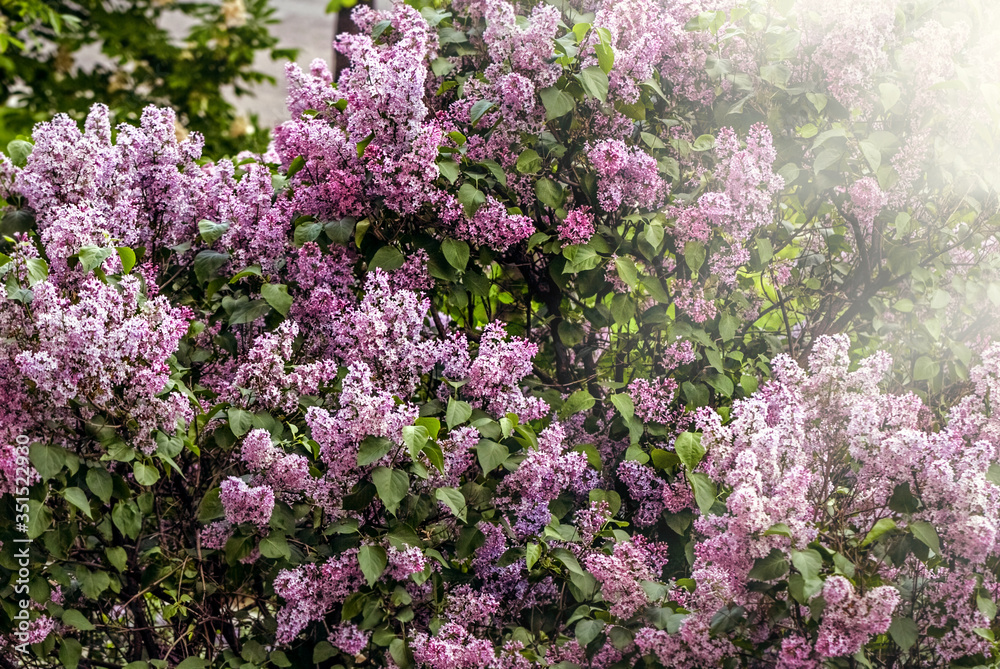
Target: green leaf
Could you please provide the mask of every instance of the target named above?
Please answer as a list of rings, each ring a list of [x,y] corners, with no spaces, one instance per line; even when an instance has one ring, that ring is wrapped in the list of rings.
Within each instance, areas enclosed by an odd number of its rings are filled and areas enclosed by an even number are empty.
[[[535,191],[539,201],[548,206],[554,209],[558,209],[562,206],[565,195],[562,188],[558,184],[552,180],[547,178],[540,178],[535,185]]]
[[[199,505],[197,518],[199,522],[206,523],[224,516],[224,508],[221,503],[220,498],[220,488],[216,487],[205,494]]]
[[[252,265],[237,273],[230,279],[229,284],[236,284],[240,279],[250,276],[261,276],[261,269],[259,265]]]
[[[271,532],[268,536],[261,541],[259,547],[260,552],[263,557],[271,559],[283,559],[288,560],[291,556],[291,550],[283,533],[279,532]]]
[[[43,258],[31,258],[26,261],[29,285],[31,287],[48,278],[48,264]]]
[[[634,404],[630,395],[623,393],[611,395],[610,400],[621,415],[626,421],[630,420],[634,415]]]
[[[329,221],[323,227],[324,232],[330,240],[339,245],[347,245],[353,238],[357,220],[353,217],[347,217],[334,221]]]
[[[494,102],[487,100],[480,100],[473,105],[470,112],[470,122],[474,127],[480,119],[484,116],[487,111],[496,106]]]
[[[584,69],[576,76],[586,93],[602,102],[606,102],[609,86],[609,81],[607,73],[599,66],[592,66]]]
[[[696,138],[692,144],[692,149],[697,152],[709,151],[715,147],[716,140],[714,136],[709,134],[704,134]]]
[[[707,475],[701,472],[692,472],[688,471],[686,475],[692,487],[694,493],[696,504],[703,515],[707,515],[715,504],[717,493],[715,485]]]
[[[442,251],[448,263],[457,270],[465,270],[470,256],[470,252],[469,245],[464,241],[452,239],[444,239],[441,245]]]
[[[72,609],[67,609],[62,614],[61,618],[63,623],[81,631],[90,631],[96,628],[80,611]]]
[[[124,500],[117,503],[112,512],[112,519],[116,527],[124,534],[133,540],[137,538],[141,530],[142,524],[142,516],[138,507],[134,501],[128,500]]]
[[[819,552],[813,549],[808,549],[803,551],[792,550],[792,563],[800,574],[808,580],[818,578],[820,572],[823,564],[823,559]]]
[[[599,502],[604,501],[608,506],[611,517],[616,516],[621,507],[621,496],[615,490],[592,489],[588,495],[590,502]],[[594,468],[599,469],[599,467]]]
[[[977,593],[977,608],[987,619],[992,621],[997,616],[997,606],[994,600],[990,597]]]
[[[926,356],[920,356],[914,364],[913,381],[927,381],[937,377],[940,372],[940,365]]]
[[[229,324],[233,325],[240,324],[252,323],[268,313],[271,308],[264,300],[247,300],[244,298],[237,302],[229,318]]]
[[[113,489],[113,484],[111,475],[102,466],[96,466],[89,469],[86,476],[86,482],[89,489],[102,501],[106,503],[110,501]]]
[[[785,575],[789,570],[789,565],[782,550],[775,548],[770,551],[768,555],[755,561],[753,568],[748,572],[748,577],[755,580],[764,581],[770,581],[775,580]]]
[[[369,586],[373,586],[385,570],[387,563],[387,553],[381,546],[373,545],[365,545],[360,548],[358,555],[359,566]]]
[[[7,145],[7,154],[13,164],[18,167],[22,168],[26,166],[28,157],[33,151],[33,144],[24,140],[16,139],[11,141]]]
[[[227,412],[230,428],[235,436],[241,437],[249,431],[252,426],[253,414],[243,409],[235,407],[230,407]]]
[[[306,243],[315,241],[323,230],[323,224],[314,221],[301,224],[296,227],[293,236],[293,242],[297,247],[301,247]]]
[[[912,521],[908,524],[908,528],[912,535],[935,552],[939,556],[941,552],[939,537],[934,527],[929,523],[925,521]]]
[[[870,142],[866,141],[861,141],[859,144],[861,150],[872,171],[877,172],[881,164],[881,151]]]
[[[292,297],[288,294],[288,290],[286,284],[272,284],[268,283],[263,285],[261,289],[262,296],[267,303],[279,313],[283,316],[287,316],[292,302]]]
[[[136,460],[133,464],[133,472],[136,482],[142,486],[151,486],[160,478],[160,474],[155,466],[146,465]]]
[[[904,651],[909,650],[917,641],[919,632],[918,627],[914,620],[908,617],[904,617],[894,616],[888,631],[894,642]]]
[[[116,546],[105,548],[105,555],[112,566],[120,572],[124,572],[127,566],[127,554],[124,548]]]
[[[694,471],[706,453],[706,449],[701,444],[701,434],[686,432],[678,436],[674,445],[675,450],[682,463],[684,464],[688,471]]]
[[[104,261],[115,253],[115,248],[100,247],[89,245],[81,248],[78,254],[81,266],[84,272],[90,272],[96,268],[100,267]]]
[[[81,589],[86,596],[91,599],[97,600],[100,596],[110,585],[111,581],[109,575],[103,571],[87,571],[81,578],[80,569],[77,569],[77,575],[80,581]]]
[[[783,536],[791,538],[792,534],[791,530],[787,524],[783,523],[776,523],[764,532],[764,536],[769,536],[774,535]]]
[[[405,258],[399,250],[392,246],[383,246],[377,251],[372,259],[369,263],[369,269],[372,270],[376,268],[380,268],[387,271],[392,271],[400,268],[405,263]]]
[[[407,426],[403,428],[403,439],[405,444],[412,459],[416,460],[418,455],[430,437],[430,434],[426,426],[418,424],[411,426]]]
[[[486,195],[470,183],[465,183],[460,187],[457,198],[463,206],[466,216],[471,218],[486,200]]]
[[[199,282],[204,283],[210,278],[229,261],[230,257],[228,253],[223,253],[210,250],[202,250],[195,257],[193,265],[195,274]]]
[[[528,543],[526,547],[526,567],[529,571],[536,563],[541,556],[542,550],[541,545],[534,543]]]
[[[82,646],[79,641],[73,638],[63,638],[60,643],[59,654],[60,663],[64,669],[77,669],[82,653]]]
[[[572,112],[575,107],[575,101],[572,95],[554,86],[541,90],[539,93],[546,111],[546,120],[549,121],[563,116],[568,113]]]
[[[379,466],[372,473],[372,480],[375,485],[379,497],[389,512],[395,515],[400,503],[405,497],[409,489],[409,477],[402,471]]]
[[[37,500],[29,500],[28,505],[28,517],[29,515],[28,529],[26,534],[29,539],[33,539],[38,537],[48,530],[52,522],[53,518],[52,512],[50,508]]]
[[[487,439],[481,439],[476,449],[479,462],[483,470],[484,474],[488,474],[502,464],[508,458],[509,454],[507,447],[494,441]]]
[[[449,398],[446,413],[446,423],[449,429],[451,429],[466,422],[472,416],[473,410],[470,404],[466,402]]]
[[[66,462],[67,452],[63,448],[54,445],[38,443],[32,443],[29,448],[29,458],[32,464],[41,477],[43,481],[50,480],[59,473]]]
[[[321,641],[314,647],[312,660],[314,664],[319,664],[337,655],[340,652],[332,646],[328,641]]]
[[[198,224],[199,232],[202,239],[208,244],[212,244],[224,235],[228,230],[230,226],[230,222],[215,222],[208,220],[201,220]]]
[[[360,446],[357,458],[357,465],[363,467],[377,461],[390,452],[395,445],[392,441],[382,437],[368,436],[362,442]]]
[[[542,160],[538,153],[532,149],[526,149],[519,156],[515,166],[518,172],[524,174],[534,174],[540,171],[542,164]]]
[[[633,260],[625,256],[615,258],[615,265],[618,275],[631,290],[635,290],[638,284],[638,274],[636,266]]]
[[[79,509],[89,518],[93,518],[89,500],[85,492],[80,487],[70,487],[62,491],[62,497]]]
[[[305,159],[303,156],[299,155],[292,160],[286,173],[286,177],[290,179],[302,169],[305,165]]]
[[[124,274],[128,274],[136,264],[136,253],[131,248],[125,247],[115,247],[120,258],[122,265]]]
[[[440,501],[445,503],[453,513],[457,517],[464,522],[466,519],[466,510],[467,504],[464,496],[459,490],[449,487],[438,488],[435,492],[435,498]]]
[[[885,111],[890,111],[896,104],[899,101],[901,94],[899,87],[891,83],[881,83],[878,87],[880,96],[880,100]]]
[[[719,328],[719,332],[724,341],[730,341],[733,339],[740,324],[740,320],[728,313],[723,313],[720,318]]]
[[[685,243],[683,255],[686,264],[692,273],[697,273],[704,263],[707,254],[704,245],[695,241],[689,241]]]
[[[599,637],[606,625],[605,621],[601,620],[594,620],[589,619],[582,620],[575,626],[575,634],[577,642],[583,647],[587,645]]]
[[[599,66],[605,73],[609,73],[613,67],[615,59],[614,49],[608,44],[603,41],[595,46],[595,54],[597,55]]]
[[[591,409],[596,402],[595,398],[585,389],[580,389],[571,394],[563,404],[559,411],[560,417],[565,418],[580,412]]]

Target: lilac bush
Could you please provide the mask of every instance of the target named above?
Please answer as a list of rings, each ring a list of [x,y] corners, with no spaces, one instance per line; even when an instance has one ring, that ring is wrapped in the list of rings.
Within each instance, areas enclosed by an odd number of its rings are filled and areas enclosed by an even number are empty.
[[[81,130],[65,116],[36,126],[32,145],[12,147],[0,170],[8,217],[27,229],[7,238],[0,261],[7,295],[0,306],[0,475],[4,654],[28,666],[521,668],[994,666],[998,660],[996,603],[1000,595],[1000,346],[991,305],[1000,304],[996,159],[970,150],[990,134],[992,84],[973,64],[991,57],[979,25],[956,20],[951,4],[921,13],[907,3],[859,3],[866,25],[844,23],[845,3],[625,2],[510,3],[506,0],[457,0],[354,11],[361,32],[336,42],[351,64],[335,81],[325,63],[287,69],[289,116],[266,153],[206,159],[198,135],[177,139],[170,110],[149,108],[138,127],[110,127],[107,109],[96,104]],[[983,133],[976,136],[930,110],[945,89]],[[31,538],[28,583],[18,584],[22,538]],[[935,50],[926,70],[907,65],[920,44]],[[23,631],[12,594],[30,597]]]

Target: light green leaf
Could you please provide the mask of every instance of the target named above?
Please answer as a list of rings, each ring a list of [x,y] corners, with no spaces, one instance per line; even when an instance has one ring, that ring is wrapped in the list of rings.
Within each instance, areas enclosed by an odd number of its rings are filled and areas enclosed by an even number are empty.
[[[34,443],[29,446],[29,458],[32,464],[41,477],[44,482],[51,479],[59,473],[66,462],[67,452],[61,447],[48,444]]]
[[[116,247],[119,256],[122,264],[124,274],[128,274],[136,264],[136,254],[131,248],[125,247]]]
[[[200,220],[198,226],[201,238],[208,244],[212,244],[224,235],[228,230],[230,226],[230,222],[215,222],[208,220]]]
[[[292,298],[288,293],[287,285],[281,284],[272,284],[268,283],[263,285],[261,289],[262,296],[267,303],[279,313],[283,316],[287,316],[292,302]]]
[[[230,428],[235,436],[241,437],[249,431],[252,425],[253,414],[243,409],[235,407],[230,407],[227,412]]]
[[[65,499],[83,512],[88,518],[92,518],[90,503],[86,494],[80,487],[70,487],[62,491],[62,494]]]
[[[554,86],[541,90],[539,93],[546,111],[546,120],[553,120],[573,111],[575,107],[575,101],[572,95]]]
[[[72,609],[67,609],[62,614],[61,618],[63,623],[81,631],[90,631],[96,628],[80,611]]]
[[[409,477],[402,471],[379,466],[372,473],[372,480],[375,485],[379,497],[389,512],[395,515],[400,503],[405,497],[409,489]]]
[[[453,429],[455,426],[463,424],[472,416],[473,410],[470,404],[466,402],[449,398],[446,413],[446,422],[449,429]]]
[[[288,560],[291,556],[291,551],[284,534],[280,532],[271,532],[268,536],[261,541],[259,547],[260,552],[263,557],[271,559],[283,559]]]
[[[113,484],[111,475],[101,466],[96,466],[89,469],[86,476],[86,482],[89,489],[102,501],[106,503],[110,501],[113,489]]]
[[[496,106],[494,102],[487,100],[480,100],[473,105],[470,112],[470,122],[474,127],[480,119],[491,109]]]
[[[520,155],[516,163],[516,168],[519,173],[526,174],[535,174],[542,168],[542,159],[536,151],[532,149],[525,149]]]
[[[692,472],[688,471],[686,475],[688,480],[692,487],[694,493],[696,504],[703,515],[707,515],[715,504],[717,493],[715,485],[707,475],[701,472]]]
[[[160,477],[160,473],[154,466],[146,465],[136,460],[133,464],[133,473],[136,481],[139,485],[146,486],[152,486]]]
[[[701,434],[686,432],[678,436],[674,445],[675,450],[682,463],[684,464],[688,471],[694,471],[706,453],[706,449],[701,444]]]
[[[81,266],[84,272],[89,272],[102,265],[104,261],[116,252],[114,248],[100,247],[89,245],[81,248],[78,254]]]
[[[584,69],[576,76],[586,93],[602,102],[606,102],[609,86],[609,81],[607,73],[599,66],[592,66]]]
[[[457,518],[464,522],[466,519],[466,510],[467,504],[464,496],[459,490],[449,487],[438,488],[435,492],[435,498],[440,501],[445,503]]]

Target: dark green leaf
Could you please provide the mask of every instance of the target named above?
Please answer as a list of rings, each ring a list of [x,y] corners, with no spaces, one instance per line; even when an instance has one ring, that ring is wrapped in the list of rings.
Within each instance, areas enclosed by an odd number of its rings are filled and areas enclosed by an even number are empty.
[[[753,567],[748,574],[749,578],[761,581],[772,581],[782,577],[789,571],[789,564],[782,550],[775,548],[770,551],[768,555],[755,561]]]
[[[385,570],[387,563],[387,553],[383,547],[375,545],[365,545],[360,548],[358,555],[359,564],[369,586],[373,586]]]
[[[393,442],[383,437],[368,436],[362,442],[360,446],[357,458],[357,462],[358,466],[364,467],[377,461],[390,452],[394,446]]]
[[[443,241],[441,247],[445,258],[451,266],[458,270],[465,270],[469,260],[470,252],[469,246],[466,242],[449,238]]]

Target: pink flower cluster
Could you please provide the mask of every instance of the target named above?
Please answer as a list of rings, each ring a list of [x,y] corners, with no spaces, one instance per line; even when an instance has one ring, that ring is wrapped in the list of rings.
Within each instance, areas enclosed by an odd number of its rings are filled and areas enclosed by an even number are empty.
[[[614,212],[623,206],[629,209],[636,207],[648,210],[654,209],[663,203],[669,191],[669,185],[661,178],[655,159],[638,148],[630,147],[620,140],[605,140],[590,147],[586,153],[598,177],[598,199],[602,208],[607,212]]]

